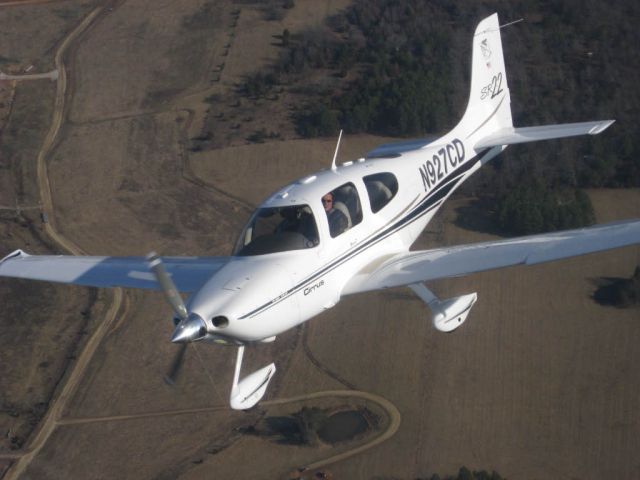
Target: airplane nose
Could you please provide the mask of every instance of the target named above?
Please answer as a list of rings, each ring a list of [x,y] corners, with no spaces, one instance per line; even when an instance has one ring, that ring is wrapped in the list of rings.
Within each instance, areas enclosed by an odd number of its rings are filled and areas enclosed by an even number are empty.
[[[199,316],[192,313],[187,319],[179,323],[173,332],[171,339],[171,342],[176,343],[185,343],[197,340],[205,336],[207,332],[206,325],[203,319]]]

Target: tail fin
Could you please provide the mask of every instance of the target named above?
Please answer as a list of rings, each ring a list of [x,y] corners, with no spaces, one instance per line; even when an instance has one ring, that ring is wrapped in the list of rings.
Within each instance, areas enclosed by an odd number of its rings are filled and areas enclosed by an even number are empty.
[[[481,138],[500,129],[512,127],[512,121],[510,103],[510,96],[503,54],[498,15],[495,13],[479,22],[473,38],[471,81],[469,101],[464,115],[457,128],[462,129],[465,137]]]
[[[456,128],[459,135],[470,141],[476,151],[484,148],[587,134],[592,135],[599,134],[614,122],[613,120],[520,128],[513,127],[510,103],[510,92],[508,86],[497,12],[481,21],[476,28],[473,40],[471,87],[468,106],[462,119]]]

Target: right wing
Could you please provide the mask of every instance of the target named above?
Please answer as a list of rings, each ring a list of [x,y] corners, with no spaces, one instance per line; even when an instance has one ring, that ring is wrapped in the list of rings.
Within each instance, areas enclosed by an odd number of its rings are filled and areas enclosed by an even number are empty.
[[[432,280],[463,275],[520,264],[531,265],[640,243],[640,219],[596,226],[588,228],[521,237],[506,240],[494,241],[398,254],[375,266],[370,266],[350,280],[343,290],[343,295],[406,285]]]
[[[0,261],[0,276],[40,280],[95,287],[123,287],[162,290],[149,267],[147,257],[120,257],[29,255],[18,249]],[[197,290],[217,271],[228,261],[228,257],[162,257],[163,264],[180,292],[189,293]]]

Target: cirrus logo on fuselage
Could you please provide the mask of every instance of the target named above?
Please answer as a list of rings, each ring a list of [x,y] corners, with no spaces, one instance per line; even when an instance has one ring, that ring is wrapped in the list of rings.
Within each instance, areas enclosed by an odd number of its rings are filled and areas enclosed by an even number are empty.
[[[320,280],[320,281],[304,289],[303,293],[306,296],[313,292],[324,285],[324,280]]]

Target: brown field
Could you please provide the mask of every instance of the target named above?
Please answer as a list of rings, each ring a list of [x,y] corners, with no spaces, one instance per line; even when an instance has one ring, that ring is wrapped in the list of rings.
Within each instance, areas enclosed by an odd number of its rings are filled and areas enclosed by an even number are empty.
[[[47,3],[37,2],[30,2],[26,0],[24,5],[4,6],[0,2],[0,23],[2,27],[0,31],[0,69],[5,73],[20,73],[30,66],[35,66],[29,73],[39,73],[48,71],[54,68],[53,61],[53,53],[57,44],[64,38],[77,22],[97,4],[98,0],[66,0]]]
[[[141,478],[174,479],[286,478],[297,468],[370,444],[393,424],[393,414],[371,398],[383,397],[399,410],[402,422],[394,436],[369,450],[321,468],[340,478],[412,478],[456,472],[460,466],[497,471],[510,479],[553,478],[565,479],[640,478],[640,427],[636,410],[640,400],[640,311],[599,306],[590,298],[600,277],[629,277],[640,260],[640,246],[546,265],[508,269],[434,283],[433,288],[443,297],[477,291],[480,297],[466,325],[450,336],[434,331],[424,305],[405,289],[345,298],[338,306],[275,341],[247,351],[245,372],[275,360],[279,370],[262,405],[246,414],[227,409],[235,349],[191,345],[176,386],[163,381],[177,349],[169,341],[171,312],[159,293],[128,292],[121,310],[89,360],[50,435],[23,468],[20,478]],[[281,21],[266,22],[261,7],[244,2],[190,0],[172,2],[132,1],[112,3],[69,49],[64,123],[47,162],[57,231],[90,254],[125,254],[226,255],[251,209],[278,186],[330,163],[336,140],[291,140],[192,153],[187,143],[200,129],[212,92],[225,97],[245,75],[277,54],[272,35],[314,24],[348,2],[299,0]],[[19,454],[31,449],[36,433],[28,434],[47,408],[59,403],[61,387],[74,370],[74,360],[105,314],[112,297],[101,291],[8,280],[0,280],[0,435],[0,473],[11,461],[8,429],[29,440]],[[53,82],[18,82],[15,105],[2,139],[0,204],[37,205],[40,200],[34,163],[53,111]],[[346,443],[310,447],[280,444],[275,440],[241,433],[265,418],[293,414],[304,406],[369,408],[381,418],[377,429]],[[16,61],[51,65],[56,46],[91,9],[91,2],[57,2],[0,9],[0,25],[27,14],[30,27],[12,33],[16,46],[41,22],[51,26],[29,50],[17,51]],[[19,247],[35,253],[61,250],[44,232],[38,210],[17,212],[0,211],[0,256]],[[465,243],[494,237],[455,226],[456,210],[473,199],[453,198],[429,227],[416,247]],[[640,216],[639,190],[590,191],[599,222]],[[355,158],[386,139],[358,136],[344,138],[339,160]],[[47,23],[56,7],[69,9],[67,24]],[[299,397],[332,390],[358,390],[350,396]]]
[[[19,282],[2,279],[0,283],[2,302],[0,317],[0,455],[23,444],[46,412],[52,396],[64,380],[65,375],[95,324],[102,316],[103,295],[91,290],[28,282]],[[2,140],[0,150],[0,256],[20,247],[38,253],[47,253],[57,249],[43,233],[40,218],[40,200],[36,182],[36,156],[49,125],[52,112],[55,83],[45,81],[17,82],[12,100],[10,117],[2,118]],[[46,70],[52,66],[51,50],[77,20],[76,14],[63,18],[60,12],[73,6],[79,15],[89,7],[68,2],[58,2],[57,6],[47,5],[0,8],[0,54],[4,59],[0,66],[5,73],[34,63],[36,72]],[[6,462],[1,460],[0,473]]]

